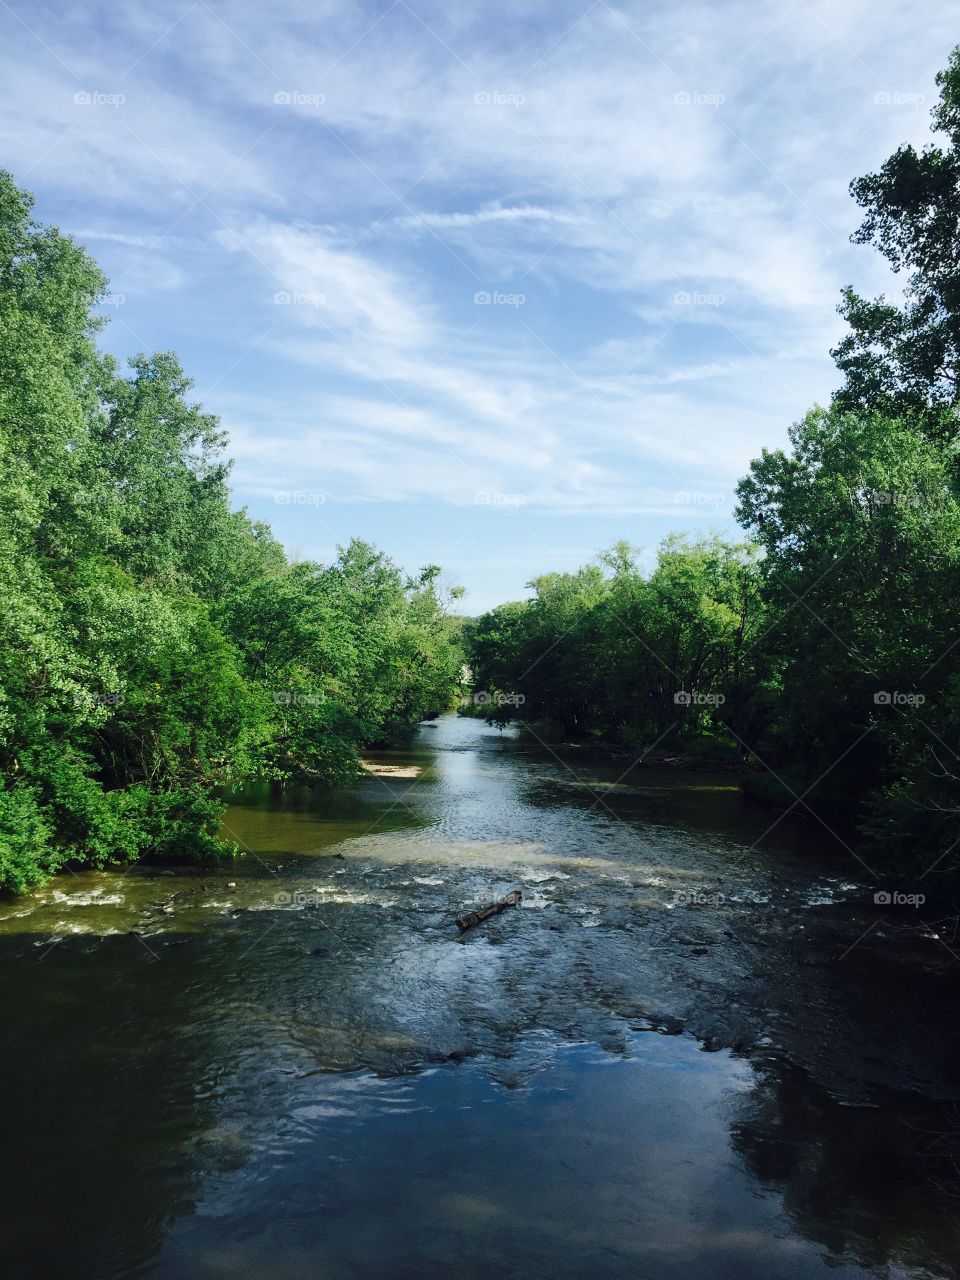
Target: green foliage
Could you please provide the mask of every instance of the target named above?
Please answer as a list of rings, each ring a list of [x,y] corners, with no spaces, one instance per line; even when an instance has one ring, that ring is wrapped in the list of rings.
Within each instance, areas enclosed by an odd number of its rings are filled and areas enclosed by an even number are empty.
[[[840,310],[851,329],[833,353],[846,381],[837,398],[841,408],[919,414],[933,437],[948,441],[955,436],[955,420],[949,409],[956,405],[960,394],[960,260],[957,253],[960,230],[960,48],[936,79],[942,93],[933,113],[933,126],[943,141],[918,151],[911,145],[901,146],[878,171],[853,181],[850,191],[867,214],[854,239],[857,244],[873,244],[886,256],[894,271],[907,273],[904,304],[896,305],[883,298],[867,300],[845,289]]]
[[[505,720],[519,704],[524,719],[552,721],[570,735],[598,735],[641,752],[656,747],[659,755],[679,750],[686,756],[727,758],[749,736],[758,666],[753,642],[763,621],[755,550],[710,537],[693,542],[673,536],[662,545],[654,572],[646,577],[637,569],[630,548],[622,543],[600,557],[600,563],[571,574],[550,574],[533,581],[533,600],[505,605],[474,621],[465,635],[475,686],[490,697],[482,706],[492,722]]]
[[[902,780],[921,766],[926,744],[935,747],[936,725],[953,738],[945,721],[950,664],[942,660],[953,639],[960,577],[960,504],[951,486],[949,461],[926,434],[924,421],[834,410],[815,410],[791,430],[792,452],[765,452],[740,486],[740,518],[764,544],[764,587],[773,622],[766,642],[779,678],[779,694],[767,727],[776,756],[802,765],[811,804],[856,820],[888,790],[902,796]]]
[[[64,858],[63,854],[55,848],[52,841],[53,829],[34,789],[22,784],[17,784],[4,791],[0,791],[0,883],[16,892],[22,892],[40,883],[60,865]]]
[[[217,836],[224,788],[258,778],[338,784],[354,780],[364,744],[403,740],[420,719],[450,706],[459,685],[460,651],[433,566],[409,581],[386,557],[359,541],[342,551],[335,565],[290,564],[267,528],[230,508],[225,440],[216,419],[188,401],[190,384],[173,355],[136,356],[127,375],[96,349],[93,305],[107,285],[98,269],[70,239],[30,221],[31,199],[0,173],[0,766],[0,887],[23,892],[68,863],[97,866],[144,857],[209,858],[232,852]]]

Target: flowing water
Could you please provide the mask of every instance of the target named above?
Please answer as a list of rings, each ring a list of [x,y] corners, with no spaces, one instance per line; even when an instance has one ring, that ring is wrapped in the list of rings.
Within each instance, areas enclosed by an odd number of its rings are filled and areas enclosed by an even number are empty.
[[[820,825],[747,807],[730,775],[656,772],[448,715],[422,728],[413,749],[377,757],[392,768],[343,795],[253,793],[234,798],[225,825],[245,854],[226,870],[150,869],[65,875],[33,897],[0,904],[4,1182],[0,1199],[0,1269],[9,1276],[302,1280],[414,1277],[674,1277],[955,1276],[960,1258],[960,1092],[954,940],[917,907],[877,908],[875,877]],[[524,901],[460,936],[453,917],[517,887]]]

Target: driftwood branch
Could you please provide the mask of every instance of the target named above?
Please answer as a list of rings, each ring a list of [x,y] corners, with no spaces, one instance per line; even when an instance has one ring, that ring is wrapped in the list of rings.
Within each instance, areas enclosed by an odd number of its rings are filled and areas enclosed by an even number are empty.
[[[522,891],[518,889],[510,892],[502,899],[473,911],[462,914],[456,918],[456,923],[461,932],[465,932],[485,920],[511,906],[519,906],[522,900]]]

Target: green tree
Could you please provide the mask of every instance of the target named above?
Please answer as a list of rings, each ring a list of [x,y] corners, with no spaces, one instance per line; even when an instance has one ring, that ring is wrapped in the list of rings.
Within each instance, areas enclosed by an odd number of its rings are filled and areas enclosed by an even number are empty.
[[[653,746],[726,757],[750,731],[751,676],[754,670],[753,645],[763,614],[755,549],[710,538],[693,541],[673,536],[662,545],[654,572],[645,578],[628,543],[621,543],[575,574],[550,574],[533,580],[533,600],[506,605],[476,620],[465,635],[476,684],[491,696],[484,709],[493,721],[512,715],[510,695],[520,695],[523,719],[553,721],[567,734],[602,736],[642,751]]]
[[[937,78],[941,96],[933,111],[933,127],[943,139],[918,151],[911,144],[900,147],[878,171],[853,181],[850,191],[867,214],[853,238],[855,243],[875,245],[898,273],[906,274],[905,299],[901,306],[881,298],[868,301],[846,288],[840,309],[851,330],[832,353],[846,380],[837,397],[841,408],[920,415],[928,432],[936,439],[951,441],[957,432],[953,409],[960,395],[960,47]]]
[[[231,509],[224,435],[217,420],[188,399],[192,386],[172,354],[137,355],[126,374],[96,349],[93,305],[107,286],[97,267],[69,238],[31,221],[31,199],[0,173],[0,767],[0,887],[23,891],[69,862],[97,865],[143,857],[209,857],[231,852],[217,837],[224,788],[259,778],[334,784],[354,780],[364,744],[408,738],[419,720],[449,706],[459,685],[460,649],[434,565],[410,581],[376,549],[354,541],[332,566],[290,564],[268,528]]]
[[[796,790],[808,791],[810,805],[850,820],[890,822],[886,794],[902,805],[915,788],[903,783],[924,770],[926,799],[915,798],[918,806],[929,804],[937,751],[948,759],[959,748],[949,654],[955,641],[960,562],[960,508],[951,483],[950,464],[919,418],[815,409],[791,430],[791,451],[765,451],[739,486],[739,518],[762,542],[765,591],[773,624],[766,640],[779,681],[779,694],[769,727],[776,759],[788,762]],[[928,808],[926,853],[938,839]]]

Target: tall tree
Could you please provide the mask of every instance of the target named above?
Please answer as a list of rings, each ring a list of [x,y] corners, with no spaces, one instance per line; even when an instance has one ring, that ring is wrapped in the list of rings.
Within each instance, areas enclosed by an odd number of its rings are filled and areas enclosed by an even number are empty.
[[[460,655],[432,567],[409,582],[383,554],[361,542],[352,543],[333,566],[289,563],[267,527],[230,508],[225,440],[217,419],[189,400],[191,384],[173,355],[135,356],[127,374],[97,351],[94,304],[107,285],[95,264],[67,237],[31,221],[32,199],[0,174],[0,888],[27,889],[67,862],[94,865],[146,856],[202,857],[230,852],[217,835],[224,787],[256,779],[343,783],[356,777],[363,744],[409,737],[418,720],[449,705],[458,686]]]
[[[960,47],[937,77],[941,96],[931,115],[940,139],[919,151],[910,145],[901,146],[878,171],[853,181],[850,191],[867,214],[853,238],[856,244],[873,244],[886,257],[894,271],[906,275],[904,303],[898,305],[884,297],[868,300],[846,288],[840,309],[851,330],[832,353],[846,380],[836,397],[842,408],[919,413],[931,437],[951,442],[957,433],[954,409],[960,398]]]

